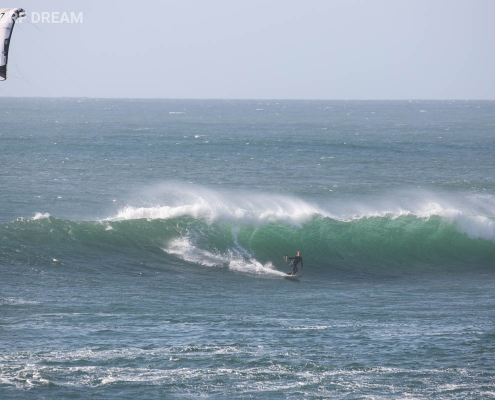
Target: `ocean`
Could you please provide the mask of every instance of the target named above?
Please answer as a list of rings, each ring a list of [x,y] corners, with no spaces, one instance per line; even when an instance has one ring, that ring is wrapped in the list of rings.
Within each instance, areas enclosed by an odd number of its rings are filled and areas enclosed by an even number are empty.
[[[262,398],[273,399],[495,399],[495,101],[147,100],[143,99],[1,98],[0,106],[0,399],[15,399]],[[284,279],[291,268],[282,258],[301,250],[300,280]]]

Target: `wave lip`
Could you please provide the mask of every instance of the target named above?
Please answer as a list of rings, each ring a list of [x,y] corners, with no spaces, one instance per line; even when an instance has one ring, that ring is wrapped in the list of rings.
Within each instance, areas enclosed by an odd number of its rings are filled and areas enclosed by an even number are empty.
[[[467,215],[458,210],[450,210],[445,212],[440,213],[440,215],[449,220],[455,222],[458,226],[460,231],[466,234],[471,238],[478,238],[491,241],[495,243],[495,221],[485,216],[473,215]]]
[[[228,196],[199,197],[189,203],[177,205],[166,205],[147,207],[141,207],[127,206],[119,210],[116,216],[107,219],[104,221],[122,221],[143,219],[152,220],[170,220],[185,217],[204,221],[209,224],[221,221],[241,226],[247,225],[260,226],[272,223],[282,223],[301,228],[306,223],[318,216],[346,222],[372,218],[386,218],[391,220],[410,216],[426,220],[435,217],[440,217],[445,220],[456,225],[459,231],[474,239],[479,238],[495,242],[495,218],[468,213],[454,207],[444,206],[437,202],[426,202],[422,205],[411,207],[396,206],[372,209],[361,205],[355,206],[351,212],[341,213],[327,211],[322,207],[295,198],[279,196],[255,195],[250,197]],[[50,218],[49,214],[37,213],[33,219]]]
[[[211,190],[200,186],[190,186],[179,185],[172,189],[165,186],[162,190],[166,192],[165,187],[172,191],[173,195],[168,197],[167,204],[144,207],[127,206],[118,211],[117,215],[106,220],[117,221],[139,219],[170,219],[188,216],[197,219],[202,219],[210,223],[218,221],[228,221],[243,224],[259,225],[276,222],[283,222],[297,226],[311,219],[315,214],[324,213],[320,207],[300,199],[287,196],[240,192],[228,193]]]

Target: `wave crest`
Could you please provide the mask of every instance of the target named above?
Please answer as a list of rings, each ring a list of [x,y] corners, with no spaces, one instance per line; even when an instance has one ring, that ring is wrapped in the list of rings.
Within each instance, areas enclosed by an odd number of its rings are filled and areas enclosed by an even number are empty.
[[[302,251],[305,263],[321,270],[399,269],[404,268],[414,270],[418,265],[422,268],[427,265],[440,270],[458,266],[462,269],[481,268],[492,270],[495,263],[495,220],[491,213],[495,208],[495,202],[491,196],[455,202],[421,196],[405,199],[390,198],[363,203],[337,202],[321,205],[290,196],[249,193],[215,191],[195,186],[190,186],[173,191],[168,187],[166,198],[159,190],[148,199],[155,204],[139,206],[129,205],[119,210],[115,216],[101,221],[74,221],[58,219],[42,213],[29,220],[20,219],[12,223],[0,226],[0,233],[5,239],[0,247],[4,258],[22,263],[54,264],[65,265],[70,260],[86,265],[91,257],[99,261],[108,257],[108,264],[141,262],[147,260],[160,266],[172,263],[177,266],[186,263],[207,267],[219,267],[242,273],[270,276],[278,275],[289,268],[282,261],[282,254]],[[24,247],[19,251],[19,242]]]

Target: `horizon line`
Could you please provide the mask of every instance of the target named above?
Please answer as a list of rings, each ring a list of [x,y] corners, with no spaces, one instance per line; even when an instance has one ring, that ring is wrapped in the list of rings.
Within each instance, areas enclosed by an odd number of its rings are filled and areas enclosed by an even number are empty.
[[[81,96],[0,96],[0,99],[81,99],[104,100],[162,100],[203,101],[207,100],[210,101],[214,100],[221,101],[407,101],[462,101],[466,102],[471,101],[495,101],[495,99],[471,98],[387,98],[305,98],[266,98],[262,97],[258,98],[253,97],[251,98],[209,97],[103,97]]]

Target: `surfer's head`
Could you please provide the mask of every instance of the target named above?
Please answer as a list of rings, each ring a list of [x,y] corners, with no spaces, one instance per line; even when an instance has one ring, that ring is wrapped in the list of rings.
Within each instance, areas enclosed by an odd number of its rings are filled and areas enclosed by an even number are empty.
[[[301,256],[301,252],[299,250],[297,253],[297,256]]]

